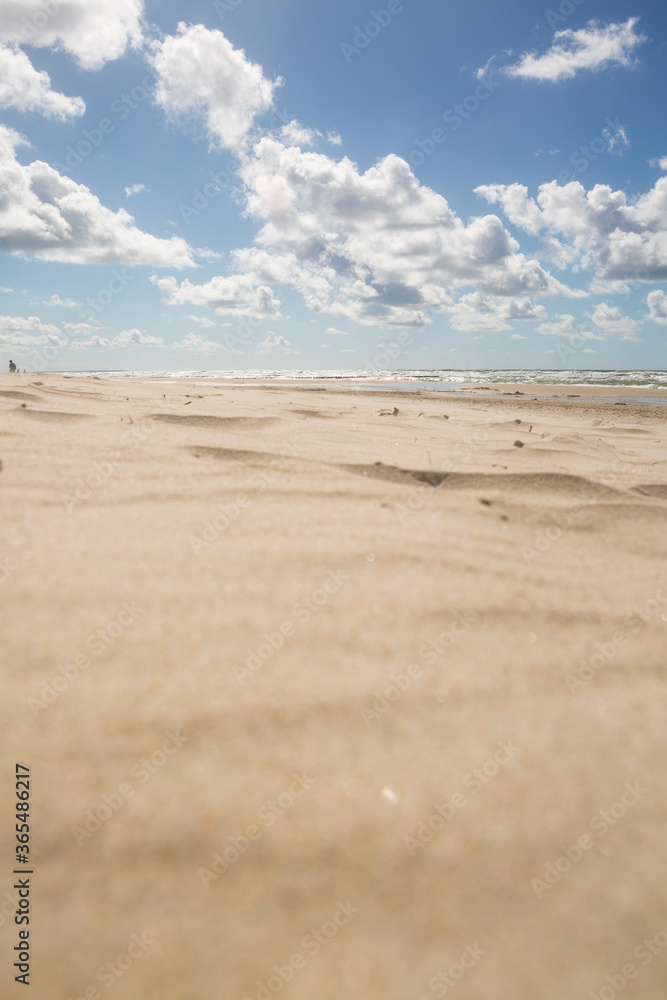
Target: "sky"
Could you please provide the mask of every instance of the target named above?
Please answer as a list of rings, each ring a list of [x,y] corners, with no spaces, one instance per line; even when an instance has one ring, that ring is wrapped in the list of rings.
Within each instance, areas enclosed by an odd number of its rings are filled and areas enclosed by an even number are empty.
[[[95,370],[454,369],[667,369],[667,139],[665,119],[667,12],[659,0],[583,0],[444,3],[440,0],[83,0],[0,0],[0,355],[29,371]]]

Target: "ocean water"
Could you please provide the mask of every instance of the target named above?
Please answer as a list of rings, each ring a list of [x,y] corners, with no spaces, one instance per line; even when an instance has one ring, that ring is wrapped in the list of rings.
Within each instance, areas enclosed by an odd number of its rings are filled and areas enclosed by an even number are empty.
[[[465,370],[443,369],[419,370],[397,369],[390,370],[360,369],[247,370],[231,370],[126,371],[109,371],[63,372],[59,374],[96,376],[113,379],[134,379],[170,381],[176,379],[263,381],[331,380],[364,383],[392,383],[392,387],[422,388],[449,390],[477,386],[482,387],[502,383],[578,386],[631,387],[639,390],[649,388],[667,388],[667,372],[646,370],[501,370]]]

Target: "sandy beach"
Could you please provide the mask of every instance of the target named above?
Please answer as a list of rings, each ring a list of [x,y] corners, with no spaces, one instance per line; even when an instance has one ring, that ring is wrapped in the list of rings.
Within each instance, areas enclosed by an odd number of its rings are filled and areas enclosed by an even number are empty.
[[[358,390],[321,383],[236,385],[188,380],[169,383],[27,374],[0,377],[0,593],[2,601],[4,776],[0,937],[6,969],[18,941],[12,880],[15,761],[30,767],[32,1000],[273,1000],[422,1000],[451,994],[461,1000],[610,1000],[619,992],[635,1000],[664,1000],[667,977],[666,823],[667,406],[633,404],[633,394],[667,400],[666,390],[493,386],[496,396]]]

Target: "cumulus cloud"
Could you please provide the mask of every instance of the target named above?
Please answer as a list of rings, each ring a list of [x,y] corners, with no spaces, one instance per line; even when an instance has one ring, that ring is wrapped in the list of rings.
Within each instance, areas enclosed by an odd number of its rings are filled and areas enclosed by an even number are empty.
[[[16,148],[28,142],[15,131],[0,124],[0,249],[13,254],[29,253],[42,260],[84,264],[119,263],[181,268],[195,265],[190,247],[181,237],[161,239],[145,233],[134,225],[134,218],[122,209],[115,213],[103,206],[87,187],[61,175],[45,162],[37,161],[25,166],[18,162]]]
[[[667,325],[667,296],[664,291],[656,289],[650,292],[647,297],[647,303],[649,312],[646,318],[654,323],[661,325]]]
[[[639,323],[623,313],[618,306],[611,306],[606,303],[600,303],[590,316],[596,331],[602,337],[612,336],[624,341],[640,341],[636,334]]]
[[[512,321],[521,320],[539,320],[546,319],[546,311],[543,305],[534,305],[529,298],[496,298],[475,292],[462,296],[460,300],[447,310],[452,328],[462,331],[489,332],[498,332],[512,329]]]
[[[465,225],[441,195],[420,184],[405,161],[392,154],[361,174],[355,162],[303,150],[264,136],[242,163],[241,173],[246,189],[247,213],[264,224],[256,239],[261,248],[236,253],[234,265],[261,280],[293,284],[301,293],[309,309],[344,317],[366,325],[421,326],[430,321],[426,311],[451,305],[450,290],[472,284],[486,294],[506,296],[569,294],[568,290],[539,264],[520,253],[518,245],[494,214],[474,219]]]
[[[281,335],[277,335],[272,331],[267,331],[267,338],[263,341],[259,342],[259,347],[264,348],[267,350],[282,350],[288,353],[295,353],[292,349],[291,342]]]
[[[200,317],[193,315],[185,315],[184,318],[192,322],[196,323],[204,328],[213,328],[216,324],[211,320],[206,317]]]
[[[282,128],[280,135],[282,140],[286,145],[307,146],[312,146],[321,135],[319,131],[307,128],[299,124],[296,120],[292,120]]]
[[[325,330],[326,335],[343,336],[350,336],[348,331],[341,330],[334,327],[329,327]]]
[[[216,311],[220,315],[229,315],[280,318],[280,302],[275,297],[271,288],[266,285],[256,285],[252,275],[216,276],[203,285],[194,285],[187,278],[179,284],[175,277],[159,278],[153,275],[150,280],[165,294],[168,305],[185,305],[206,306]]]
[[[91,339],[86,341],[78,341],[72,340],[69,345],[72,349],[98,348],[115,350],[120,348],[137,347],[164,348],[165,344],[163,338],[148,335],[135,328],[123,331],[111,340],[98,334],[93,335]]]
[[[218,351],[223,351],[227,350],[224,346],[213,341],[206,340],[199,334],[190,332],[182,340],[171,345],[172,348],[188,350],[196,353],[211,354]]]
[[[561,30],[555,33],[552,46],[544,54],[525,53],[517,64],[505,67],[503,72],[509,76],[527,79],[554,82],[572,78],[581,71],[597,72],[611,66],[631,67],[633,50],[648,39],[636,31],[639,18],[631,17],[627,21],[603,25],[591,20],[585,28],[574,30]]]
[[[264,136],[242,155],[239,171],[245,188],[246,214],[261,223],[255,246],[232,252],[232,275],[217,277],[200,286],[170,278],[154,279],[172,305],[193,304],[216,309],[219,313],[278,317],[279,305],[271,286],[291,286],[301,294],[308,309],[372,326],[419,327],[431,322],[431,311],[442,312],[454,305],[453,293],[468,286],[481,294],[475,305],[462,303],[453,314],[464,325],[464,315],[484,315],[484,328],[505,329],[508,319],[542,318],[541,308],[531,304],[528,297],[583,295],[557,281],[538,261],[521,253],[518,244],[495,214],[474,218],[465,225],[440,194],[420,184],[405,161],[391,154],[363,173],[349,158],[336,159]],[[504,306],[487,304],[494,297],[511,299]]]
[[[36,70],[25,53],[20,49],[5,45],[0,45],[0,106],[14,108],[22,112],[37,111],[45,116],[61,120],[66,120],[85,114],[85,102],[79,97],[69,97],[51,89],[51,81],[48,73]]]
[[[0,345],[5,348],[22,352],[33,350],[47,346],[60,349],[66,346],[67,340],[63,337],[61,329],[56,324],[44,324],[40,318],[34,316],[28,317],[0,315]]]
[[[126,197],[130,197],[143,192],[146,191],[145,185],[142,183],[135,183],[135,184],[125,187],[125,191]]]
[[[0,5],[0,40],[15,46],[27,44],[37,47],[46,47],[63,50],[74,59],[82,69],[97,70],[106,63],[122,56],[129,47],[138,47],[142,42],[144,5],[143,0],[4,0]]]
[[[567,314],[558,314],[555,319],[540,324],[537,328],[537,333],[546,336],[555,336],[565,339],[578,338],[598,340],[603,338],[590,330],[581,330],[573,315]]]
[[[610,186],[597,184],[589,192],[577,181],[561,186],[553,181],[540,185],[537,199],[530,198],[526,187],[518,184],[506,185],[495,184],[478,187],[475,192],[491,203],[499,203],[511,222],[533,235],[544,234],[552,238],[559,235],[565,242],[558,245],[568,252],[579,268],[593,269],[597,279],[609,281],[654,281],[667,279],[667,176],[659,178],[653,188],[646,193],[630,200],[624,191],[614,191]]]
[[[44,304],[52,306],[67,308],[74,308],[77,303],[69,298],[64,300],[56,293],[55,293],[50,296],[50,298],[41,300]]]
[[[158,77],[155,100],[169,118],[179,121],[192,121],[203,125],[212,145],[236,150],[243,144],[256,116],[272,107],[276,88],[282,80],[271,81],[264,76],[262,67],[248,60],[243,49],[235,49],[222,32],[216,29],[210,30],[201,25],[178,24],[178,35],[169,36],[154,46],[150,61]]]
[[[132,328],[121,332],[113,341],[114,346],[164,346],[164,342],[162,338],[152,336],[144,333],[136,328]]]

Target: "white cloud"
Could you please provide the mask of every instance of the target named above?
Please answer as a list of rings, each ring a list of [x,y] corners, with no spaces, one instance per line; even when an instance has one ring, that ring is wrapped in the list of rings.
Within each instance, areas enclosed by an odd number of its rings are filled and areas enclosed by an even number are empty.
[[[312,146],[321,134],[319,131],[310,129],[300,125],[296,120],[292,120],[282,128],[280,135],[282,140],[286,145],[305,146]]]
[[[126,197],[130,197],[143,192],[146,191],[145,185],[142,183],[135,183],[135,184],[125,187],[125,191]]]
[[[184,315],[184,318],[191,321],[196,323],[204,328],[211,328],[216,325],[213,321],[205,317],[200,317],[193,315]]]
[[[593,332],[579,329],[578,325],[573,315],[567,314],[557,314],[554,320],[541,323],[537,328],[537,333],[546,336],[556,336],[563,339],[570,339],[576,337],[585,340],[597,340],[602,339],[602,336]]]
[[[334,327],[329,327],[325,331],[326,335],[343,336],[349,336],[349,332],[338,329]]]
[[[664,172],[667,171],[667,156],[662,156],[664,157],[653,158],[648,161],[650,165],[659,169]]]
[[[36,70],[25,53],[20,49],[0,44],[0,106],[14,108],[21,112],[36,111],[48,117],[64,120],[83,115],[85,111],[85,102],[79,97],[69,97],[51,89],[51,81],[48,73]]]
[[[617,118],[615,123],[608,119],[607,121],[611,127],[603,129],[602,135],[608,144],[608,154],[621,156],[626,149],[631,145],[627,133],[627,127],[619,123]],[[617,152],[613,152],[618,148]]]
[[[639,341],[636,332],[639,326],[638,322],[623,314],[618,306],[610,306],[606,303],[600,303],[590,317],[598,334],[603,337],[611,336],[616,337],[623,341]]]
[[[339,133],[332,131],[326,132],[326,139],[330,144],[338,146],[342,145],[342,138]]]
[[[266,340],[259,342],[259,346],[268,350],[282,350],[288,353],[293,353],[291,343],[286,338],[281,335],[276,335],[275,332],[268,330]]]
[[[649,313],[645,318],[655,323],[661,325],[667,325],[667,296],[664,291],[657,289],[650,292],[647,297],[647,304],[649,308]]]
[[[562,30],[555,33],[553,43],[547,52],[539,56],[533,53],[524,54],[519,62],[502,70],[507,75],[520,78],[556,82],[574,77],[580,71],[596,72],[616,64],[628,68],[632,65],[631,57],[634,50],[648,39],[635,31],[639,18],[633,17],[624,22],[612,23],[603,26],[591,20],[585,28],[574,30]]]
[[[115,346],[164,346],[164,342],[162,338],[156,337],[142,333],[139,329],[134,328],[123,331],[115,338],[113,342]]]
[[[137,347],[163,348],[166,346],[162,338],[146,334],[137,329],[129,329],[122,332],[112,339],[106,338],[96,334],[88,341],[71,341],[69,346],[74,349],[99,348],[115,350],[120,348]]]
[[[181,238],[159,239],[135,227],[133,217],[121,208],[117,213],[105,208],[87,187],[61,175],[46,163],[37,161],[25,166],[19,163],[15,151],[18,146],[27,144],[25,139],[13,130],[0,125],[0,190],[4,193],[0,202],[0,250],[15,254],[31,254],[42,260],[84,264],[119,263],[178,268],[194,266],[191,247]]]
[[[62,332],[58,326],[53,324],[45,324],[37,317],[21,317],[0,315],[0,345],[4,348],[24,353],[28,350],[35,350],[47,346],[60,349],[66,346],[67,342],[62,336]]]
[[[282,81],[272,82],[265,77],[260,66],[249,61],[243,50],[235,49],[222,32],[216,29],[210,30],[201,25],[178,24],[178,35],[168,37],[155,45],[150,61],[158,76],[155,99],[170,118],[181,121],[190,120],[204,125],[212,145],[234,149],[242,145],[257,115],[269,109],[273,103],[275,89]]]
[[[220,315],[229,315],[280,318],[280,303],[267,285],[256,285],[251,275],[233,275],[228,277],[219,276],[202,285],[194,285],[187,278],[179,284],[174,277],[160,278],[152,276],[150,280],[167,296],[166,300],[169,305],[185,305],[206,306],[216,311]]]
[[[176,342],[171,345],[172,348],[189,350],[198,353],[211,354],[217,351],[224,351],[227,349],[222,345],[213,341],[204,340],[200,334],[188,333],[180,342]]]
[[[534,305],[529,298],[495,298],[475,292],[465,295],[447,311],[451,318],[451,325],[455,330],[470,331],[498,332],[512,329],[511,321],[520,320],[538,320],[546,318],[546,311],[543,305]]]
[[[69,298],[64,300],[56,293],[54,293],[47,299],[41,300],[43,304],[53,306],[67,308],[74,308],[77,303]]]
[[[491,203],[500,203],[509,220],[532,235],[544,234],[552,239],[556,233],[565,241],[555,240],[557,245],[577,268],[593,269],[596,279],[607,281],[654,281],[667,279],[667,176],[659,178],[651,191],[631,199],[623,191],[614,191],[610,186],[597,184],[589,192],[577,181],[561,186],[554,180],[541,185],[536,200],[528,197],[527,187],[518,184],[506,185],[495,184],[478,187],[475,191]]]
[[[142,0],[4,0],[0,5],[0,40],[13,45],[29,45],[65,50],[83,69],[95,70],[123,55],[129,46],[138,47],[142,41],[144,4]]]
[[[485,79],[489,69],[492,62],[496,55],[492,55],[487,61],[485,65],[476,70],[474,75],[476,79],[480,81]]]
[[[530,295],[570,294],[569,290],[545,271],[540,264],[518,252],[518,244],[493,214],[474,219],[465,225],[438,193],[420,184],[405,161],[391,154],[361,175],[356,164],[346,158],[337,161],[325,155],[290,147],[265,136],[242,162],[241,173],[247,189],[247,213],[264,223],[256,239],[263,249],[237,251],[233,266],[253,275],[254,281],[278,281],[295,286],[302,294],[308,308],[374,326],[420,326],[430,322],[426,311],[451,305],[449,290],[472,284],[488,295]]]

